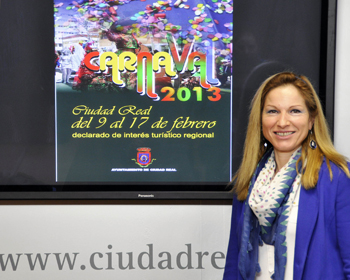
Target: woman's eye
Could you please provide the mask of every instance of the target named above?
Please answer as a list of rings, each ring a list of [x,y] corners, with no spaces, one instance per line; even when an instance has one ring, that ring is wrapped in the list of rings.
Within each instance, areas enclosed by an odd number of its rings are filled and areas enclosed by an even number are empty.
[[[300,113],[301,111],[297,109],[293,109],[292,108],[291,113]]]
[[[272,109],[267,111],[268,114],[272,114],[277,113],[277,110],[274,110]]]

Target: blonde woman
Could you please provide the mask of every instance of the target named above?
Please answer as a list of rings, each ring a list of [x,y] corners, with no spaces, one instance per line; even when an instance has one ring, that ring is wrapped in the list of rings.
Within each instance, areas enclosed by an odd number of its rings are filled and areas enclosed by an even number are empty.
[[[235,195],[233,202],[231,231],[224,276],[224,280],[263,280],[272,279],[277,280],[350,279],[350,176],[348,163],[345,158],[336,151],[332,143],[319,99],[308,78],[289,72],[283,72],[272,76],[263,82],[253,99],[245,143],[244,154],[239,170],[232,182]]]

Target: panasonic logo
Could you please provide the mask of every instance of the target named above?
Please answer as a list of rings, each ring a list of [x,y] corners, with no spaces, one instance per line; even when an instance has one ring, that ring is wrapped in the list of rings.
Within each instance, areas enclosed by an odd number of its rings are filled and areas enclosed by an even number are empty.
[[[152,194],[147,195],[139,194],[138,194],[138,197],[141,198],[152,198],[155,196]]]

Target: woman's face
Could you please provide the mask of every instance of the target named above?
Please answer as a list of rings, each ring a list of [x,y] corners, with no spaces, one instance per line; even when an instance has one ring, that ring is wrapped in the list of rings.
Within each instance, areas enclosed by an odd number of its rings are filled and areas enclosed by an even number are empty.
[[[291,155],[302,143],[307,136],[309,130],[311,130],[314,121],[311,119],[304,99],[297,88],[292,85],[286,85],[275,88],[268,93],[266,97],[264,107],[262,113],[262,129],[264,137],[272,144],[276,153],[286,153]]]

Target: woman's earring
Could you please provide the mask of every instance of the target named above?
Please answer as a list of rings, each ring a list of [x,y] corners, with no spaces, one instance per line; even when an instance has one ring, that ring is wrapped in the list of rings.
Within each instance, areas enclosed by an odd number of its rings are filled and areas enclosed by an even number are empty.
[[[311,139],[309,144],[311,149],[315,150],[317,147],[316,141],[315,141],[312,139]],[[310,129],[310,133],[312,136],[312,132]]]
[[[317,147],[317,145],[315,141],[313,139],[312,141],[311,139],[310,144],[311,149],[315,150]]]
[[[264,148],[268,147],[267,146],[267,141],[263,135],[262,138],[263,142],[262,140]]]

